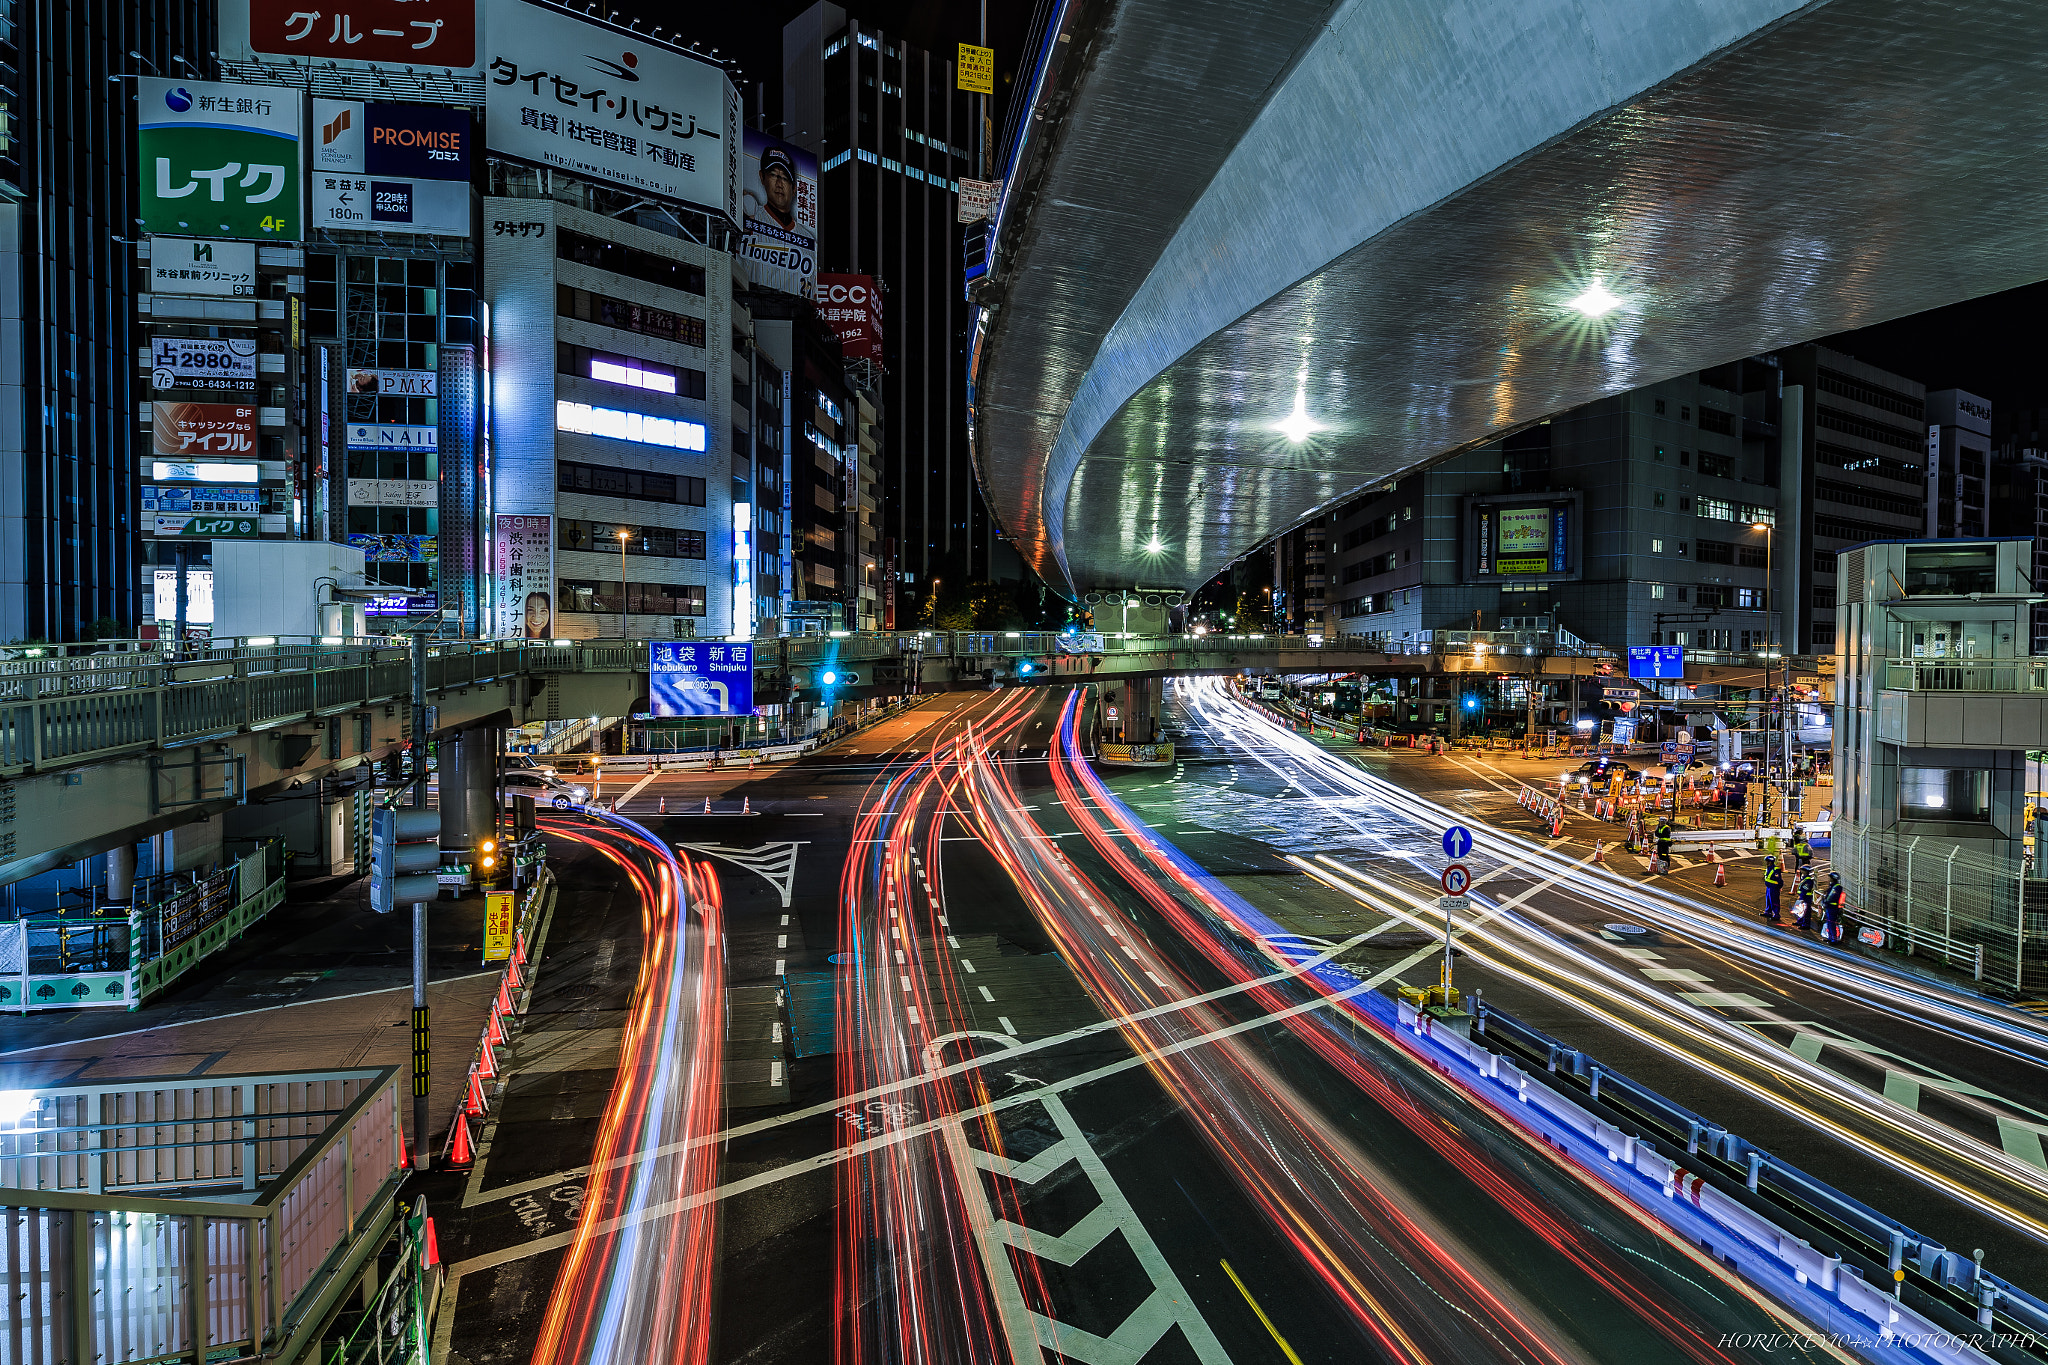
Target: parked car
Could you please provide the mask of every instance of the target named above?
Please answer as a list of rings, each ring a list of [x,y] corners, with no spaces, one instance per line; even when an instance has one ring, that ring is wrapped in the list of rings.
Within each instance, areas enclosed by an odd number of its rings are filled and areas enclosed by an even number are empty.
[[[571,809],[584,803],[588,798],[588,790],[584,786],[571,784],[535,768],[515,768],[507,771],[501,776],[500,791],[504,797],[525,796],[558,809]]]

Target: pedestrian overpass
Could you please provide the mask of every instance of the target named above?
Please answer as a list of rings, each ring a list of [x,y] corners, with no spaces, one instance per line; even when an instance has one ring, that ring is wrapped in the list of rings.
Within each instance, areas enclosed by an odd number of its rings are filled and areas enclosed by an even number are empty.
[[[413,650],[405,641],[221,641],[187,654],[91,645],[19,650],[0,660],[0,885],[259,799],[281,797],[390,754],[412,738]],[[1035,685],[1196,673],[1363,674],[1379,678],[1469,675],[1627,679],[1619,660],[1598,651],[1559,648],[1547,636],[1451,631],[1417,645],[1374,638],[1249,635],[1110,636],[984,631],[853,633],[756,641],[755,694],[759,703],[834,700],[997,683]],[[647,641],[446,641],[424,646],[420,677],[431,737],[589,715],[628,716],[648,711]],[[1687,682],[1760,687],[1788,661],[1700,653],[1687,657]]]

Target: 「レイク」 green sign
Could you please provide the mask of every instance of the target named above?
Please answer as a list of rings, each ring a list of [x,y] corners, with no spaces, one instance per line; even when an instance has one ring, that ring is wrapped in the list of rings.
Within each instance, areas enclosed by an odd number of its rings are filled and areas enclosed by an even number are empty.
[[[303,237],[302,174],[299,149],[303,95],[283,87],[148,78],[139,80],[138,165],[142,180],[140,197],[144,231],[151,233],[295,242]]]

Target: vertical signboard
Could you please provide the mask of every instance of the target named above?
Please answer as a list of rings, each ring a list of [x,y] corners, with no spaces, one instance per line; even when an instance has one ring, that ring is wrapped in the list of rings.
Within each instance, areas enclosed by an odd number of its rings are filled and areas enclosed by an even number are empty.
[[[650,692],[651,714],[658,717],[689,716],[739,716],[753,713],[752,644],[744,643],[678,641],[650,643]]]
[[[956,88],[962,91],[984,95],[993,95],[995,56],[994,49],[960,42],[958,46],[956,69]]]
[[[157,236],[150,240],[149,287],[151,293],[237,298],[256,296],[256,244],[251,242]]]
[[[311,219],[316,226],[353,230],[400,231],[427,235],[467,237],[472,229],[470,196],[472,121],[468,111],[427,105],[319,99],[313,101]]]
[[[817,297],[818,169],[816,157],[810,151],[773,138],[754,128],[744,130],[742,211],[743,231],[738,252],[749,280],[755,284],[808,299]]]
[[[304,229],[300,200],[301,163],[299,153],[301,94],[283,87],[147,78],[137,80],[141,228],[148,233],[285,241],[301,240]]]
[[[741,143],[738,96],[721,66],[696,59],[628,31],[524,0],[486,0],[486,140],[493,153],[718,211],[737,224]]]
[[[497,634],[499,638],[553,639],[554,630],[554,528],[552,515],[497,514],[494,526],[495,565],[494,582],[498,609]]]
[[[883,355],[883,329],[881,296],[871,275],[819,274],[819,317],[833,328],[840,341],[844,358],[851,360],[870,360],[880,363]]]
[[[254,407],[231,404],[159,402],[151,402],[153,454],[165,458],[202,459],[236,457],[254,458],[257,450],[257,412]]]
[[[486,893],[486,915],[484,933],[483,961],[487,963],[510,959],[513,944],[516,895],[510,891],[492,891]]]

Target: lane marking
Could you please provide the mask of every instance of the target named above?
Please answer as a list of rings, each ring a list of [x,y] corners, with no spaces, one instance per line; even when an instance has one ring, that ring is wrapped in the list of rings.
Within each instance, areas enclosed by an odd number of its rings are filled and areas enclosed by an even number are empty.
[[[986,986],[979,986],[978,988],[986,1003],[994,1003],[995,998]]]
[[[1301,1359],[1277,1329],[1272,1320],[1256,1300],[1227,1260],[1219,1260],[1219,1264],[1231,1281],[1237,1288],[1247,1304],[1266,1328],[1273,1340],[1292,1365],[1303,1365]]]

